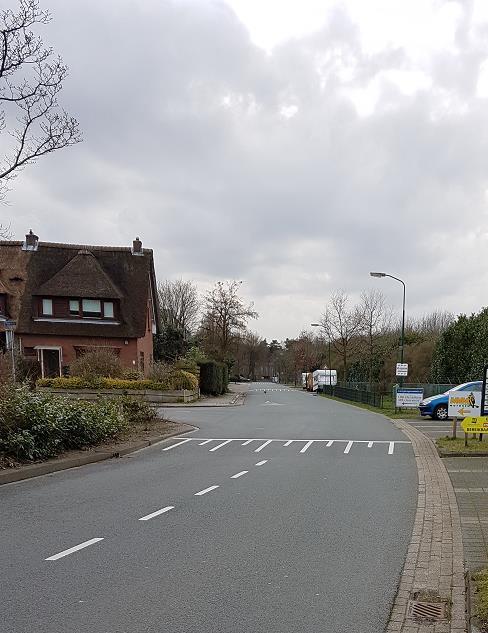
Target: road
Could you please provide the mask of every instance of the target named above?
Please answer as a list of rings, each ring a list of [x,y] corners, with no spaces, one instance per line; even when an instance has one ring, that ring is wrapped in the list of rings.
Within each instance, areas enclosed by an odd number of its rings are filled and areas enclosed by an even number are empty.
[[[2,633],[134,633],[145,632],[198,633],[378,633],[384,630],[410,538],[417,501],[417,477],[413,451],[405,436],[385,418],[354,407],[279,386],[254,383],[244,406],[220,409],[171,409],[172,417],[198,425],[198,431],[122,458],[0,487],[2,546],[0,550],[0,618]]]

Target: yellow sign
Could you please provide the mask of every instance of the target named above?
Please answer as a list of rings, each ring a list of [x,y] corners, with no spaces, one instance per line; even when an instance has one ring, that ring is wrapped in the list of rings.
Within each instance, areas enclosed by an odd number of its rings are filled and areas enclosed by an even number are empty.
[[[467,417],[462,421],[461,426],[466,433],[488,433],[488,416],[473,416],[471,417]]]

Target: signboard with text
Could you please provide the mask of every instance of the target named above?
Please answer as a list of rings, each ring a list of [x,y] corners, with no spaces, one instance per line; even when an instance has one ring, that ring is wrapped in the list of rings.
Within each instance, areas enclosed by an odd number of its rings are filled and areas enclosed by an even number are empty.
[[[408,363],[397,363],[396,366],[396,376],[399,377],[404,377],[408,376]]]
[[[467,417],[462,421],[461,426],[465,433],[488,433],[488,416],[478,416],[476,417]]]
[[[420,403],[423,399],[423,389],[419,388],[397,388],[396,393],[396,408],[414,408],[418,407]]]
[[[449,391],[448,394],[449,399],[448,406],[448,413],[449,417],[456,417],[460,418],[473,417],[477,417],[480,415],[481,407],[481,392],[477,391],[461,391]]]

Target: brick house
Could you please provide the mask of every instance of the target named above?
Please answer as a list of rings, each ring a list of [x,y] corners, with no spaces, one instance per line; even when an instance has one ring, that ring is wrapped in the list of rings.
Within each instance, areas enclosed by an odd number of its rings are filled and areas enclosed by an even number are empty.
[[[24,241],[0,241],[0,315],[16,321],[15,339],[23,355],[37,358],[41,364],[43,377],[58,376],[69,372],[70,363],[89,349],[96,347],[110,348],[118,355],[123,366],[136,369],[147,375],[153,359],[153,334],[157,332],[158,325],[156,283],[152,249],[142,249],[142,243],[137,237],[131,247],[88,246],[42,242],[30,231]],[[0,347],[6,347],[6,335],[0,319]]]

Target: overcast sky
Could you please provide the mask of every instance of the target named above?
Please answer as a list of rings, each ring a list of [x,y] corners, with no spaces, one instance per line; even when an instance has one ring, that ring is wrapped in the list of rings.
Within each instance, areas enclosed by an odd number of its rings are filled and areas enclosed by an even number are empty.
[[[80,121],[85,142],[50,156],[27,168],[14,182],[7,206],[0,206],[1,219],[10,221],[17,240],[31,227],[44,241],[125,245],[137,235],[155,252],[157,277],[194,279],[202,289],[224,278],[242,279],[246,298],[254,301],[261,318],[251,326],[269,339],[291,337],[318,319],[332,290],[345,289],[355,300],[364,289],[379,287],[397,310],[401,303],[401,287],[392,280],[369,278],[369,270],[382,270],[406,279],[408,313],[418,315],[437,308],[469,313],[487,305],[488,269],[483,260],[488,244],[488,2],[484,0],[226,0],[41,0],[42,7],[51,9],[53,22],[42,30],[43,36],[63,57],[71,70],[60,100]]]

